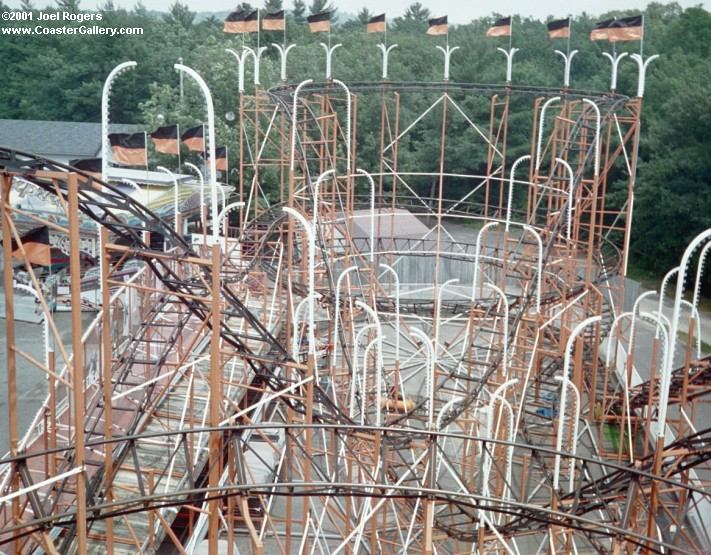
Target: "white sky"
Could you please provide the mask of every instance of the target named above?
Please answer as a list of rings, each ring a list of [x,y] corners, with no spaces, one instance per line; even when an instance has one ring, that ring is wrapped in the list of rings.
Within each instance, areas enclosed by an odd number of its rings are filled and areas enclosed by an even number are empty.
[[[451,23],[465,23],[473,18],[488,15],[494,12],[505,14],[518,14],[542,19],[549,15],[562,17],[571,13],[576,14],[584,12],[595,15],[614,9],[640,9],[647,4],[648,0],[561,0],[540,0],[534,1],[512,0],[421,0],[421,3],[431,11],[433,16],[448,15]],[[348,13],[355,13],[364,6],[376,13],[385,12],[390,17],[400,16],[414,0],[333,0],[337,8]],[[195,11],[226,11],[238,4],[240,0],[181,0],[189,5]],[[173,0],[143,0],[144,5],[149,9],[164,11],[172,4]],[[684,7],[703,5],[707,10],[711,5],[711,0],[676,0]],[[86,8],[94,8],[104,0],[81,0],[81,7]],[[135,0],[113,0],[117,6],[130,8],[135,4]],[[55,5],[51,0],[34,0],[33,4],[38,8]],[[21,0],[4,0],[12,7],[20,6]],[[263,0],[250,0],[256,6],[263,4]],[[285,0],[285,7],[290,8],[293,0]],[[307,7],[311,1],[306,0]]]

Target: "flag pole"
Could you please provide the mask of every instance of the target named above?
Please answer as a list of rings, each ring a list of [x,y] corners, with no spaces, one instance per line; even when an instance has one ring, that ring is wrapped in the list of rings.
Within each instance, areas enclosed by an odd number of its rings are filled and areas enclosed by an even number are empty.
[[[147,133],[148,132],[144,131],[144,149],[145,163],[146,169],[148,172],[148,157],[147,138]]]
[[[260,27],[261,29],[260,20],[260,10],[258,7],[257,12],[257,52],[259,52],[260,44]]]
[[[385,18],[384,23],[384,33],[383,42],[386,49],[387,49],[387,18]]]
[[[567,56],[571,55],[570,54],[570,46],[572,30],[572,18],[569,14],[568,19],[568,26],[567,47]]]
[[[640,58],[644,59],[643,58],[644,37],[645,27],[644,14],[642,14],[642,18],[641,22],[642,26],[642,32],[640,40]]]
[[[514,20],[512,15],[511,17],[510,15],[510,24],[509,43],[509,51],[511,51],[512,47],[513,27]]]
[[[286,12],[284,12],[284,18],[283,37],[283,44],[284,48],[286,48],[287,42],[286,23],[287,24]]]
[[[179,128],[179,124],[176,124],[176,130],[177,138],[176,136],[177,145],[178,167],[179,170],[181,166],[181,145]]]

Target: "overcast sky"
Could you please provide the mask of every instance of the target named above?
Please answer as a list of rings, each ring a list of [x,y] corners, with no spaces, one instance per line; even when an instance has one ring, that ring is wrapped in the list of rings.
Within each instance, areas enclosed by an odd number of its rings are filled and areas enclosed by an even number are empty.
[[[436,0],[420,0],[431,11],[433,16],[448,15],[451,23],[465,23],[473,18],[489,15],[493,12],[505,14],[517,14],[542,18],[551,15],[559,17],[583,12],[595,15],[614,9],[639,9],[647,4],[649,0],[559,0]],[[401,15],[414,0],[333,0],[337,8],[349,13],[355,13],[364,6],[377,13],[384,11],[392,18]],[[183,0],[195,11],[228,11],[240,2],[236,0]],[[174,0],[142,0],[147,8],[164,11],[172,4]],[[680,5],[687,7],[701,4],[708,9],[711,4],[711,0],[677,0]],[[94,8],[104,0],[81,0],[81,6],[85,8]],[[130,8],[135,4],[135,0],[114,0],[115,5]],[[54,5],[54,1],[34,0],[33,4],[38,8]],[[4,0],[11,6],[16,7],[20,5],[21,0]],[[250,0],[254,6],[263,4],[263,0]],[[285,0],[285,7],[290,8],[293,0]],[[306,0],[307,5],[311,2]]]

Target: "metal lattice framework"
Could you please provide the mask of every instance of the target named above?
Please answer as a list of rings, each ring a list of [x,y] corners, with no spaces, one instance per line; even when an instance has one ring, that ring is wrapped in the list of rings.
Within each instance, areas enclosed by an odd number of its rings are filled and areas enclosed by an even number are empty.
[[[0,551],[28,552],[191,552],[206,541],[210,552],[301,553],[511,553],[706,552],[709,548],[709,423],[703,419],[709,363],[701,351],[697,311],[684,316],[638,303],[626,313],[624,293],[642,100],[617,94],[449,83],[343,83],[332,80],[240,94],[239,219],[217,246],[190,245],[166,222],[107,182],[32,155],[0,148],[8,351],[11,453],[0,461]],[[29,216],[12,203],[12,189],[21,182],[55,197],[69,225],[38,221],[70,236],[72,248],[73,357],[64,351],[32,265],[25,263],[58,352],[41,363],[16,347],[13,319],[12,257],[28,260],[15,221]],[[87,330],[81,327],[77,229],[88,218],[102,226],[102,310]],[[18,355],[47,372],[50,394],[31,429],[21,438],[16,421],[15,374]],[[130,259],[143,268],[129,278],[117,277]],[[701,269],[707,250],[689,252]],[[670,330],[687,327],[670,345]]]

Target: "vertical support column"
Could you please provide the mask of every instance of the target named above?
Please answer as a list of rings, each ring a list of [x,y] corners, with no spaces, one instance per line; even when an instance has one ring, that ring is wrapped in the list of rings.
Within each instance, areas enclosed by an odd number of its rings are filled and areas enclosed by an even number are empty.
[[[211,270],[212,274],[211,287],[211,323],[212,333],[210,347],[210,396],[209,419],[211,428],[219,426],[220,417],[221,391],[221,376],[220,351],[219,347],[221,318],[220,303],[220,265],[221,249],[220,245],[212,245],[212,263]],[[209,444],[209,479],[210,496],[215,497],[220,476],[221,434],[213,429],[210,433]],[[209,503],[208,551],[210,555],[218,555],[219,514],[219,499],[213,499]]]
[[[4,282],[5,304],[6,313],[5,317],[6,339],[7,369],[7,392],[9,413],[8,418],[8,427],[10,450],[13,455],[17,454],[18,436],[16,385],[15,325],[14,314],[13,268],[11,232],[9,224],[10,191],[13,178],[5,173],[2,178],[2,236],[6,239],[3,243]]]
[[[69,222],[70,256],[70,274],[72,347],[73,351],[72,368],[73,403],[75,434],[74,440],[75,452],[75,466],[83,469],[85,460],[84,443],[84,413],[85,409],[84,386],[84,355],[81,340],[82,336],[81,307],[81,290],[80,245],[78,195],[78,185],[77,174],[71,172],[68,177],[68,203],[69,211],[67,215]],[[87,551],[86,504],[86,484],[84,472],[77,475],[76,496],[76,538],[78,555],[85,555]]]
[[[112,373],[111,309],[110,304],[110,288],[108,284],[109,274],[110,257],[106,249],[108,241],[108,230],[100,225],[101,246],[100,255],[103,260],[101,267],[101,283],[102,323],[101,327],[102,355],[102,375],[104,403],[104,436],[109,443],[105,444],[104,461],[105,483],[108,484],[106,494],[106,502],[110,504],[113,500],[112,481],[113,467],[112,456],[112,445],[110,441],[112,434],[112,389],[111,385]],[[114,549],[113,532],[113,520],[110,516],[106,521],[106,547],[108,553],[113,553]]]

